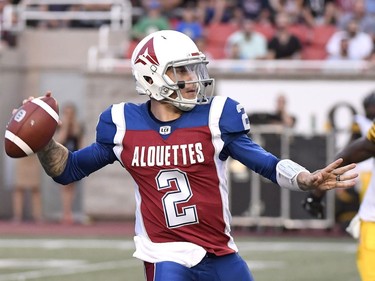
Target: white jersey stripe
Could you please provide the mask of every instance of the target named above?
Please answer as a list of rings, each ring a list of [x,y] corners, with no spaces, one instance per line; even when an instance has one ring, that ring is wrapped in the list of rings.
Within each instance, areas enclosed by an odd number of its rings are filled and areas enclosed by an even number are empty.
[[[18,146],[26,155],[30,155],[34,153],[34,151],[20,138],[8,130],[6,130],[5,134],[5,138],[9,140]]]
[[[135,195],[136,207],[135,214],[136,218],[135,223],[135,232],[137,236],[141,236],[149,238],[147,232],[145,228],[142,214],[141,210],[142,198],[139,190],[139,186],[135,183],[135,188],[134,186],[135,191]]]
[[[115,146],[114,146],[113,150],[118,160],[124,165],[121,158],[121,154],[123,150],[123,146],[122,141],[123,141],[126,129],[126,125],[124,111],[124,107],[125,103],[123,102],[124,103],[115,104],[113,105],[111,110],[112,120],[116,126],[116,132],[114,138],[114,142]]]
[[[32,100],[31,101],[31,102],[39,106],[43,109],[58,123],[59,121],[59,117],[55,110],[49,105],[40,98],[36,98]]]
[[[226,225],[225,230],[226,235],[230,238],[228,245],[232,250],[238,251],[238,249],[234,242],[232,237],[230,234],[230,229],[231,215],[229,209],[228,193],[227,182],[227,177],[226,162],[219,159],[219,154],[223,148],[224,144],[223,140],[221,138],[221,132],[219,127],[219,123],[224,106],[227,98],[222,96],[216,96],[213,100],[210,108],[209,119],[209,127],[213,138],[212,139],[213,146],[215,147],[215,156],[214,158],[219,180],[219,187],[221,195],[223,207],[223,217]]]

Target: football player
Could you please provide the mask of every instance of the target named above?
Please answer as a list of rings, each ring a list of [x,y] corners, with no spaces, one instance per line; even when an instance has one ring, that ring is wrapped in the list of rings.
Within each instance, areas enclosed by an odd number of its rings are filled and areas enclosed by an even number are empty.
[[[358,214],[353,218],[347,230],[351,235],[359,241],[357,253],[357,267],[362,281],[370,281],[375,280],[375,201],[375,173],[373,172],[359,208]],[[345,147],[337,156],[344,160],[340,165],[344,165],[348,163],[360,162],[375,156],[375,123],[373,123],[367,134],[367,135],[355,140]],[[319,218],[323,217],[324,207],[321,202],[326,192],[322,191],[313,191],[303,203],[306,210],[312,215]]]
[[[143,39],[134,50],[131,60],[133,73],[136,83],[136,90],[139,94],[148,96],[149,100],[141,105],[125,102],[112,105],[101,114],[97,127],[96,141],[91,145],[75,152],[69,152],[65,147],[53,140],[38,154],[41,163],[47,173],[58,183],[65,184],[82,179],[100,168],[117,161],[130,173],[136,183],[135,190],[136,207],[135,242],[136,248],[134,256],[144,261],[146,281],[206,281],[210,280],[233,281],[253,281],[250,269],[238,253],[238,249],[231,235],[226,164],[227,157],[232,157],[283,188],[299,191],[346,188],[354,185],[357,174],[351,171],[356,165],[352,164],[341,167],[342,158],[313,173],[289,159],[279,159],[252,141],[248,136],[250,125],[247,115],[241,105],[228,97],[217,96],[213,97],[214,79],[209,77],[206,57],[189,37],[176,31],[165,30],[153,33]]]
[[[359,222],[359,242],[357,256],[357,265],[362,281],[366,281],[375,280],[375,266],[374,268],[375,260],[375,179],[374,177],[375,173],[372,173],[371,179],[359,208],[358,214]],[[338,154],[338,157],[342,157],[344,160],[343,164],[351,162],[360,162],[375,156],[375,122],[373,124],[366,136],[360,138],[351,143]]]

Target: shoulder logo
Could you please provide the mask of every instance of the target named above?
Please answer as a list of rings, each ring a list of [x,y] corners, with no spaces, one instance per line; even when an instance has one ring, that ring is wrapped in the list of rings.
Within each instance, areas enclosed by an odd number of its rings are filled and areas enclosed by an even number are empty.
[[[144,65],[148,64],[147,63],[147,61],[152,64],[157,65],[159,65],[159,63],[155,53],[154,46],[153,42],[154,38],[151,38],[150,40],[146,42],[146,43],[139,51],[135,59],[135,60],[134,64],[141,63]]]
[[[159,133],[162,135],[167,135],[171,133],[171,126],[163,126],[159,128]]]

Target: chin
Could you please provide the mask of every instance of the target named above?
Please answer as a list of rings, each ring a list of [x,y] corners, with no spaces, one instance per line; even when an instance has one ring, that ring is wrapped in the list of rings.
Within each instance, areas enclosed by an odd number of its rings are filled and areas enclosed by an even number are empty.
[[[191,103],[176,103],[178,102],[172,104],[176,107],[176,108],[182,112],[187,112],[192,110],[196,105],[197,104]]]

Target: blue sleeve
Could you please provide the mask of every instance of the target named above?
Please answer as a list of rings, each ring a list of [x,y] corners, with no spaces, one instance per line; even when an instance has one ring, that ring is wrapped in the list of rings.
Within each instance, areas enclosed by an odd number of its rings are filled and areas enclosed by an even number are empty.
[[[250,169],[277,184],[276,177],[276,166],[279,161],[277,157],[263,149],[261,146],[253,142],[245,133],[241,135],[233,136],[233,140],[225,146],[220,156],[220,158],[224,160],[229,156],[237,160],[246,166]]]
[[[65,169],[62,174],[57,177],[53,178],[56,182],[65,185],[72,182],[77,181],[87,176],[105,166],[114,163],[117,159],[113,151],[114,144],[113,141],[116,130],[116,126],[112,121],[110,108],[109,108],[101,114],[96,130],[97,131],[96,142],[89,146],[77,151],[69,152],[69,155]]]
[[[112,164],[116,159],[116,157],[111,147],[104,145],[100,143],[95,143],[80,150],[69,153],[67,164],[64,171],[60,176],[53,178],[56,182],[64,185],[68,184],[72,182],[80,180],[85,177],[105,166],[108,164]]]
[[[227,98],[221,116],[219,124],[220,129],[221,133],[221,137],[225,144],[229,143],[234,139],[238,137],[238,134],[242,135],[248,133],[250,129],[250,123],[247,115],[242,105],[232,99]]]

